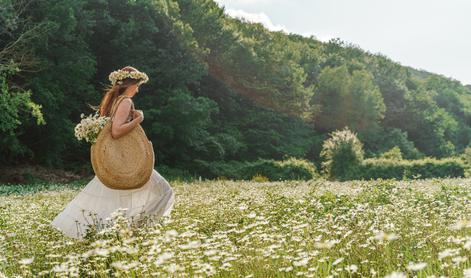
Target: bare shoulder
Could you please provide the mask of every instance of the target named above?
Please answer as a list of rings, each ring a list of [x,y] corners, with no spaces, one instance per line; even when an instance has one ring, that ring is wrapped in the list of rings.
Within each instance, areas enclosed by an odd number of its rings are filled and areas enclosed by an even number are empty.
[[[134,106],[134,104],[132,98],[128,97],[125,97],[123,100],[123,102],[126,102],[131,108],[132,110]]]
[[[124,113],[127,111],[129,111],[131,109],[132,103],[128,98],[125,98],[121,100],[116,108],[116,112],[117,114]]]
[[[129,107],[133,104],[132,99],[128,97],[124,97],[120,103],[119,102],[119,106]]]

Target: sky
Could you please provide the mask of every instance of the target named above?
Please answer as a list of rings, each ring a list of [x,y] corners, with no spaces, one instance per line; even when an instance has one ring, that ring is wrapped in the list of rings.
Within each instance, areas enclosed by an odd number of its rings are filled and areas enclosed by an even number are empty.
[[[227,14],[234,17],[242,17],[248,20],[261,23],[270,30],[283,30],[288,33],[295,33],[308,37],[312,35],[322,41],[327,41],[332,38],[339,38],[344,41],[354,44],[372,53],[381,53],[405,66],[409,66],[435,73],[460,81],[464,84],[471,84],[471,0],[465,0],[318,0],[215,0],[219,6],[224,7]]]

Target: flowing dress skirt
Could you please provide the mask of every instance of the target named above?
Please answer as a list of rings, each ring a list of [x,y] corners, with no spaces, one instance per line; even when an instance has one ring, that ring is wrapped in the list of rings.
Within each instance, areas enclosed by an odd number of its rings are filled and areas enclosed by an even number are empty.
[[[95,176],[55,218],[50,224],[61,231],[66,235],[72,238],[79,239],[83,239],[89,224],[96,223],[96,219],[105,222],[110,218],[112,213],[116,211],[120,208],[127,208],[125,216],[133,221],[138,220],[147,215],[154,217],[169,216],[173,208],[175,199],[174,192],[167,180],[163,177],[154,169],[148,182],[138,189],[122,190],[112,189],[106,186]],[[99,232],[100,228],[98,225],[97,229]]]

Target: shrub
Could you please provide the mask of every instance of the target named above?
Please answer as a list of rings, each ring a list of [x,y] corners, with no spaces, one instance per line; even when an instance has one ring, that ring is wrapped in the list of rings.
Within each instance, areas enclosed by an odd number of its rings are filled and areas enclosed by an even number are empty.
[[[401,160],[403,159],[401,149],[397,146],[395,146],[388,151],[380,155],[379,158],[394,160]]]
[[[471,165],[471,147],[469,146],[467,147],[466,147],[462,155],[461,156],[461,157],[464,161],[466,164]]]
[[[329,138],[324,141],[321,153],[321,158],[323,159],[322,166],[322,171],[328,178],[333,179],[347,180],[356,176],[359,169],[359,165],[362,163],[364,155],[363,148],[363,144],[358,139],[355,133],[351,132],[347,126],[342,130],[338,130],[331,133]]]
[[[182,180],[189,181],[197,179],[198,177],[189,172],[188,170],[184,169],[184,170],[176,168],[172,168],[166,165],[162,164],[158,164],[155,168],[165,179],[169,181],[172,180]]]
[[[215,161],[211,162],[200,160],[195,160],[199,172],[203,175],[209,178],[216,178],[219,176],[224,176],[232,179],[243,180],[250,180],[257,175],[264,175],[269,181],[288,180],[308,180],[314,178],[318,175],[314,164],[306,160],[294,158],[288,158],[282,161],[278,161],[270,159],[259,159],[255,161],[247,161],[243,162],[237,161]]]
[[[459,156],[463,162],[467,167],[465,173],[465,177],[467,177],[471,176],[471,146],[467,146],[469,147],[466,147],[463,153]]]
[[[362,164],[357,179],[376,179],[380,178],[387,179],[400,179],[431,178],[460,177],[464,177],[467,167],[463,161],[460,158],[452,157],[441,159],[426,157],[426,158],[415,160],[402,160],[382,158],[375,158],[365,159]]]
[[[253,176],[251,180],[255,182],[266,182],[270,180],[265,176],[259,174],[255,174],[257,175]]]

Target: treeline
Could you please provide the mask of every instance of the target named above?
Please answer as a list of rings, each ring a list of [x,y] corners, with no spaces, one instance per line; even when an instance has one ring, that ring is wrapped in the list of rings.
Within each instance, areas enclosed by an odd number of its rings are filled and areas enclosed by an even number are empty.
[[[91,170],[88,145],[75,139],[73,129],[82,114],[93,113],[88,105],[98,105],[110,72],[126,65],[132,65],[149,75],[150,81],[143,85],[135,99],[136,106],[145,111],[144,129],[155,148],[157,165],[192,171],[214,163],[268,159],[281,160],[291,157],[305,158],[320,166],[322,143],[330,132],[349,126],[364,144],[365,157],[376,157],[396,146],[405,158],[416,159],[428,156],[440,158],[461,154],[468,145],[471,137],[471,90],[457,81],[441,76],[404,67],[382,55],[370,53],[337,39],[324,43],[315,39],[281,32],[270,32],[261,25],[230,18],[213,0],[0,0],[0,164],[31,162],[49,166]]]

